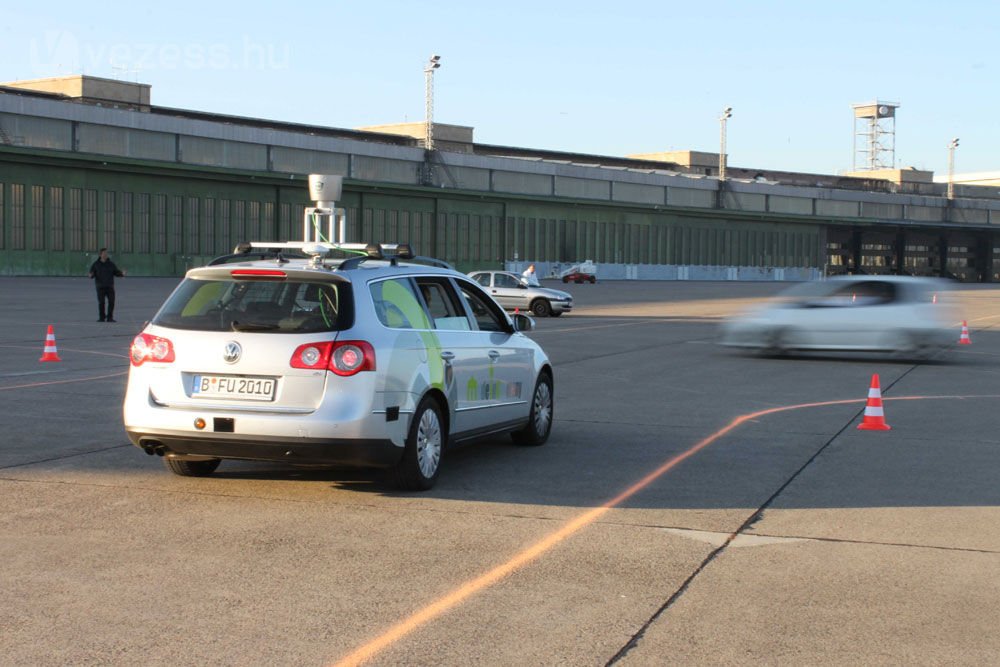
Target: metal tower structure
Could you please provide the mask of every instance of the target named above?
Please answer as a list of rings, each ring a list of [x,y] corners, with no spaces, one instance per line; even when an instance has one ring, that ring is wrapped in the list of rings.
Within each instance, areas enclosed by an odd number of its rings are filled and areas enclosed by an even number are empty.
[[[854,148],[853,171],[895,168],[895,124],[896,110],[901,105],[897,103],[877,101],[851,105],[854,111]]]

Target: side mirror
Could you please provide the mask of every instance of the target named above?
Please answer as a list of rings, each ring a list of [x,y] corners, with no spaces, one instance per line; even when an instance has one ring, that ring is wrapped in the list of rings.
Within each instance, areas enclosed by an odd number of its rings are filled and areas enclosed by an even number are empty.
[[[530,317],[521,313],[516,313],[511,316],[513,323],[515,332],[529,332],[535,329],[535,321]]]

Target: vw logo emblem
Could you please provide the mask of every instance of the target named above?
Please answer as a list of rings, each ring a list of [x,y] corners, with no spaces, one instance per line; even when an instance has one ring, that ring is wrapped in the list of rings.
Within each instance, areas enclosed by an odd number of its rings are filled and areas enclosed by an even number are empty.
[[[235,363],[241,358],[242,350],[240,344],[234,341],[231,341],[226,344],[223,356],[224,361],[228,363]]]

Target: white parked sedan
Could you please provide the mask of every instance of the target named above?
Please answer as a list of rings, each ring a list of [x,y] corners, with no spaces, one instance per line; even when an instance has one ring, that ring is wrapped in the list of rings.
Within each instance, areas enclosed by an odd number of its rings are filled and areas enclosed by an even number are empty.
[[[559,316],[572,310],[573,304],[572,295],[563,291],[529,284],[521,275],[503,271],[477,271],[467,274],[478,283],[504,308],[509,311],[518,310],[530,312],[539,317]]]
[[[753,349],[777,355],[792,351],[831,350],[893,353],[913,358],[927,358],[957,342],[959,316],[947,298],[948,283],[940,280],[902,276],[858,276],[834,277],[828,280],[799,284],[782,293],[763,306],[725,323],[722,328],[721,343],[727,346]]]

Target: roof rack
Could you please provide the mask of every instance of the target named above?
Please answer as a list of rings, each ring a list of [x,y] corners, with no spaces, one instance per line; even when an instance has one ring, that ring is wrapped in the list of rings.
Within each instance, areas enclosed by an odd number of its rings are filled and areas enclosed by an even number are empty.
[[[411,263],[423,264],[440,268],[452,270],[456,270],[455,267],[446,261],[435,258],[423,256],[414,256],[407,260],[407,261]]]
[[[339,251],[357,254],[342,261],[338,270],[352,270],[369,260],[386,260],[395,266],[400,260],[448,269],[454,269],[451,265],[439,259],[414,255],[411,248],[408,244],[393,243],[389,244],[367,243],[335,243],[319,241],[308,242],[244,242],[237,245],[232,253],[215,258],[209,264],[210,266],[222,264],[255,260],[275,259],[277,263],[287,263],[290,258],[301,259],[312,258],[312,266],[320,266],[325,255],[331,251]]]
[[[279,264],[287,263],[290,258],[299,259],[308,259],[309,255],[302,252],[298,252],[294,249],[283,249],[272,244],[258,245],[256,253],[250,243],[241,243],[235,248],[233,253],[216,257],[211,260],[207,265],[212,266],[223,264],[259,260],[273,259]]]

